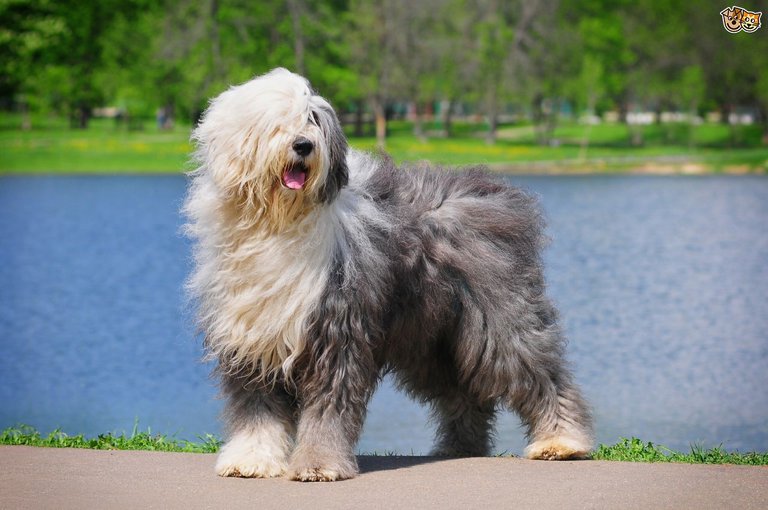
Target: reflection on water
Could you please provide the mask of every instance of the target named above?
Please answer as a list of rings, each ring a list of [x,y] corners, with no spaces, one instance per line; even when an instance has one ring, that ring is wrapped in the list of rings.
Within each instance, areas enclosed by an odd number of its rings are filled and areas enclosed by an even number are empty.
[[[761,177],[515,177],[514,182],[539,194],[548,217],[552,243],[545,255],[550,292],[559,306],[576,375],[595,409],[598,441],[610,443],[631,435],[683,450],[692,442],[743,450],[768,450],[768,245],[768,179]],[[183,177],[0,177],[0,428],[24,421],[46,432],[58,426],[70,433],[130,432],[137,418],[141,427],[186,438],[220,430],[216,415],[221,406],[206,366],[198,362],[201,350],[184,309],[182,282],[189,269],[189,245],[178,233],[181,221],[177,213],[185,189]],[[429,451],[432,433],[425,410],[398,394],[386,380],[372,402],[359,450],[424,453]],[[498,421],[497,450],[520,453],[524,443],[517,419],[504,413]]]

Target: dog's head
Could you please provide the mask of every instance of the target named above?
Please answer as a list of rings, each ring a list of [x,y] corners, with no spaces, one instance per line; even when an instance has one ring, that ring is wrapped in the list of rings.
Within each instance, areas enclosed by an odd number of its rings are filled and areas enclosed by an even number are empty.
[[[244,212],[258,221],[266,221],[273,230],[281,230],[299,219],[315,205],[332,201],[349,178],[346,162],[347,142],[334,111],[327,101],[314,93],[306,79],[285,69],[279,68],[240,85],[234,86],[214,99],[191,137],[197,144],[196,158],[200,164],[199,172],[207,172],[218,189]]]
[[[735,7],[722,9],[721,13],[724,28],[731,33],[738,33],[742,28],[742,23],[741,19],[742,13],[742,9]]]

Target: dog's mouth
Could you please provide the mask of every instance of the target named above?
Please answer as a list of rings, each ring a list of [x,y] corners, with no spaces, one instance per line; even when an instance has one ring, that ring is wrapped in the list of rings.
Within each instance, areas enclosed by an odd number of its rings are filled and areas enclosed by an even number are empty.
[[[308,170],[306,166],[301,163],[294,163],[287,167],[283,173],[282,180],[283,185],[289,189],[296,190],[302,189],[306,182]]]

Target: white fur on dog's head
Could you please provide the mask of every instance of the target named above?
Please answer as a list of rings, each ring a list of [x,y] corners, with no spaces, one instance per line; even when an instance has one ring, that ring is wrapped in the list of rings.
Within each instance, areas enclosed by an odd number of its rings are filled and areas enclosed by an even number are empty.
[[[346,162],[347,142],[333,109],[327,101],[314,93],[306,79],[283,68],[279,68],[240,85],[231,87],[213,100],[191,137],[197,144],[196,159],[200,165],[198,172],[207,173],[222,194],[236,203],[241,213],[258,222],[263,222],[271,231],[280,231],[300,219],[315,205],[333,200],[348,179]],[[303,157],[292,147],[299,139],[305,139],[312,143],[312,151]]]

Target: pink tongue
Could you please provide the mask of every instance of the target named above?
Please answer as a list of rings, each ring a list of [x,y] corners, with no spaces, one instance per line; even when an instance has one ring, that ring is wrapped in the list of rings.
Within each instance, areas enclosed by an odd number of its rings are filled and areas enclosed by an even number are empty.
[[[288,188],[296,190],[302,188],[305,182],[306,178],[306,172],[295,168],[291,168],[284,173],[283,179],[284,183]]]

